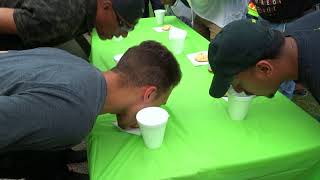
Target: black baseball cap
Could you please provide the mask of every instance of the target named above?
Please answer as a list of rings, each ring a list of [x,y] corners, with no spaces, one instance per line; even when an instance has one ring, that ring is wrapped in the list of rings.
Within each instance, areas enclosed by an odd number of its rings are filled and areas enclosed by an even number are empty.
[[[129,23],[133,25],[137,24],[138,20],[143,16],[144,8],[144,0],[112,0],[112,6],[115,11],[124,19]]]
[[[214,75],[209,92],[210,95],[215,98],[222,98],[228,90],[235,75],[255,65],[264,55],[265,51],[275,43],[281,44],[283,41],[283,36],[281,32],[271,29],[267,26],[255,20],[248,20],[241,20],[235,21],[225,26],[211,42],[209,46],[208,57],[210,66],[214,73]]]

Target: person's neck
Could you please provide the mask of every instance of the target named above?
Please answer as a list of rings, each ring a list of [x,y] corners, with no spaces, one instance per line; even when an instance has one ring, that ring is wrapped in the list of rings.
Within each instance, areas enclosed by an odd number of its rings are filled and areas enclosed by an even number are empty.
[[[104,105],[101,114],[107,113],[111,113],[113,111],[111,107],[112,103],[112,97],[111,97],[114,93],[116,91],[116,87],[119,85],[117,84],[120,77],[118,77],[118,74],[113,72],[114,71],[106,71],[108,72],[103,72],[103,76],[106,82],[107,86],[106,91],[106,95]]]
[[[283,65],[287,67],[284,67],[283,69],[284,75],[284,79],[287,80],[297,80],[298,78],[298,47],[296,41],[291,37],[286,37],[285,40],[284,48],[283,52],[284,52],[282,56],[283,56],[282,59],[284,59],[286,63]]]

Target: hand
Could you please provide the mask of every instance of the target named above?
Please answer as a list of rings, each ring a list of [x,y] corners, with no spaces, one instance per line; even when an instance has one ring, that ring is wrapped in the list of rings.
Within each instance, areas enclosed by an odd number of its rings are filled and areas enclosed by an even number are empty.
[[[162,5],[163,4],[166,5],[169,4],[167,5],[172,5],[177,1],[175,0],[161,0]]]

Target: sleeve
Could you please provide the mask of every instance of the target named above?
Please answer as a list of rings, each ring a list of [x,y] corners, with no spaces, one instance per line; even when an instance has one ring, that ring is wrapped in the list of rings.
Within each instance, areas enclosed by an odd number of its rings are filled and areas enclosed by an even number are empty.
[[[81,1],[36,1],[30,0],[32,1],[25,1],[20,7],[15,9],[14,14],[14,19],[17,29],[18,36],[22,39],[25,46],[30,47],[47,46],[56,45],[72,39],[75,34],[79,29],[85,19],[85,8],[81,5]]]
[[[71,92],[66,91],[66,89],[48,88],[36,88],[19,94],[11,96],[0,96],[0,152],[4,152],[12,150],[51,150],[64,149],[80,143],[86,136],[89,132],[91,128],[89,125],[93,117],[82,99]]]

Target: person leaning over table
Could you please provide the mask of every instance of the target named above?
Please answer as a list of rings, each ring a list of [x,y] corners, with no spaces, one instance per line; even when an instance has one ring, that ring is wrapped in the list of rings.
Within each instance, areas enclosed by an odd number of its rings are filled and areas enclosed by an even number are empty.
[[[252,94],[262,96],[273,97],[282,82],[290,80],[298,80],[307,88],[308,88],[317,101],[320,102],[320,78],[319,74],[320,64],[320,53],[319,49],[320,37],[320,11],[316,11],[305,16],[288,25],[285,33],[270,29],[258,22],[253,20],[242,20],[233,22],[224,27],[222,30],[210,44],[208,55],[210,65],[214,72],[214,76],[212,82],[209,92],[212,97],[219,98],[223,96],[227,91],[230,85],[238,92],[244,92],[250,95]]]
[[[126,36],[129,31],[133,29],[142,15],[144,10],[144,0],[73,0],[69,1],[59,0],[0,0],[0,50],[21,49],[26,49],[44,46],[55,46],[77,37],[84,33],[89,32],[95,27],[100,39],[110,39],[114,36]],[[81,162],[86,160],[86,151],[79,151],[75,152],[71,150],[66,150],[66,158],[73,162]]]
[[[132,30],[142,16],[144,9],[144,0],[73,0],[69,1],[63,0],[0,0],[0,50],[19,49],[26,49],[47,46],[55,46],[64,43],[85,33],[90,32],[95,27],[101,39],[110,39],[114,36],[127,36],[128,31]]]
[[[313,12],[316,8],[313,7],[315,3],[310,0],[275,0],[271,2],[267,0],[250,0],[256,7],[259,16],[258,20],[269,24],[271,28],[285,33],[287,25],[309,13]],[[279,91],[290,99],[292,99],[294,94],[299,95],[305,95],[306,93],[305,89],[298,82],[297,84],[293,81],[286,81],[281,84]]]
[[[135,116],[138,111],[145,107],[165,104],[174,87],[180,82],[181,72],[178,62],[170,51],[159,43],[152,41],[147,41],[128,49],[117,65],[109,71],[101,72],[85,61],[64,51],[51,48],[41,48],[19,51],[11,51],[0,54],[0,93],[0,178],[23,178],[48,180],[65,179],[77,179],[80,175],[68,171],[66,165],[60,152],[79,143],[88,135],[94,124],[97,115],[107,113],[116,114],[119,126],[123,128],[137,127]]]

